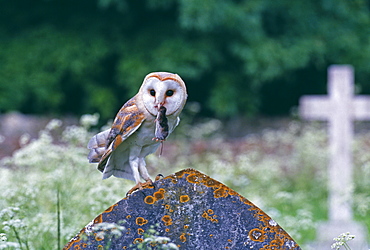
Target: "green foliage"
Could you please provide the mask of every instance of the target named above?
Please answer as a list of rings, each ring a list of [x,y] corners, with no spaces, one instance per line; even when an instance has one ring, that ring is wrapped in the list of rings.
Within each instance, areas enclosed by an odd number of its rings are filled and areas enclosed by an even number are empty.
[[[307,92],[317,93],[325,89],[326,77],[321,77],[318,84],[312,83],[308,75],[324,75],[329,64],[351,64],[355,66],[357,83],[366,94],[370,92],[369,76],[370,36],[369,30],[370,22],[369,2],[364,0],[354,1],[341,0],[301,1],[240,0],[236,1],[208,0],[201,1],[187,0],[162,0],[130,1],[126,0],[36,1],[30,6],[26,0],[1,1],[3,14],[0,24],[0,30],[3,35],[0,39],[0,111],[17,110],[30,113],[72,113],[99,112],[104,118],[111,117],[127,99],[136,93],[145,75],[150,72],[161,70],[179,73],[187,82],[190,100],[201,103],[203,114],[212,114],[222,118],[261,112],[274,113],[289,112],[289,108],[297,103],[298,97]],[[285,105],[279,105],[287,97],[283,95],[275,95],[276,89],[281,93],[294,92]],[[262,102],[275,103],[267,110]],[[266,91],[260,89],[271,85],[278,86]]]
[[[10,39],[5,39],[5,42],[0,44],[1,57],[0,78],[0,84],[2,91],[0,91],[0,106],[4,110],[23,110],[31,112],[58,112],[71,101],[75,101],[77,105],[84,102],[75,100],[83,97],[73,96],[77,95],[80,89],[86,93],[98,90],[101,97],[107,100],[112,100],[110,91],[105,94],[104,87],[94,87],[97,83],[92,72],[99,71],[99,63],[107,54],[107,44],[100,37],[90,36],[87,34],[80,35],[73,31],[59,31],[51,26],[41,26],[36,29],[25,31],[19,35]],[[80,107],[77,106],[68,111],[81,112]],[[101,105],[101,102],[95,98],[97,105]],[[113,108],[108,101],[108,108]],[[106,114],[104,107],[101,113]],[[77,83],[77,86],[72,86]]]

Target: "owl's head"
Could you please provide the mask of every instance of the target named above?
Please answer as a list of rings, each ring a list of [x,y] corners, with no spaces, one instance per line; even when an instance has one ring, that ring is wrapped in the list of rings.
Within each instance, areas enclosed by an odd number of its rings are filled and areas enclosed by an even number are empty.
[[[139,92],[140,93],[145,107],[153,116],[156,116],[160,107],[163,106],[167,109],[166,115],[171,115],[180,113],[184,106],[186,101],[187,97],[186,87],[184,81],[176,74],[165,72],[155,72],[147,75],[144,80]]]

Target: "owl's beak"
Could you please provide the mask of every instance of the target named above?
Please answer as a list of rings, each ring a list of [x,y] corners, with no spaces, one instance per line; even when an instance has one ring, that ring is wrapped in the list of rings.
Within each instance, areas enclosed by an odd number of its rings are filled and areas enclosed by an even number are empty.
[[[164,106],[164,102],[159,102],[161,103],[157,103],[154,107],[158,110],[163,106]]]

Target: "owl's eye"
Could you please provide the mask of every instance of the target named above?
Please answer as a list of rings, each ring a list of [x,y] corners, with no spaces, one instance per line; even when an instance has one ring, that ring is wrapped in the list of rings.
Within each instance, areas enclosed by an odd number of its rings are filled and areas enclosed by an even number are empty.
[[[167,90],[166,93],[167,96],[172,96],[174,92],[173,90]]]
[[[156,93],[154,89],[151,89],[150,91],[150,95],[153,96],[155,96],[155,92]]]

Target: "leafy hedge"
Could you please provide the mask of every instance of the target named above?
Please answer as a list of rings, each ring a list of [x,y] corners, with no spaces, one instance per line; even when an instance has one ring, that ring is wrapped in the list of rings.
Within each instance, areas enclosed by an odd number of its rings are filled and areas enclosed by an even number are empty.
[[[370,1],[325,0],[317,1],[302,1],[236,0],[232,1],[212,0],[199,1],[191,0],[150,0],[134,1],[122,0],[72,1],[40,0],[31,2],[23,0],[8,1],[0,0],[2,12],[0,19],[0,98],[0,112],[15,110],[32,113],[82,114],[88,112],[99,112],[103,117],[111,117],[126,100],[136,93],[145,75],[150,72],[161,70],[175,72],[181,75],[187,83],[189,91],[189,100],[202,104],[202,114],[223,117],[260,113],[271,114],[288,113],[291,107],[297,104],[298,97],[305,93],[324,93],[326,89],[326,69],[329,64],[353,64],[356,70],[356,82],[363,93],[370,93],[369,75],[370,69]]]

